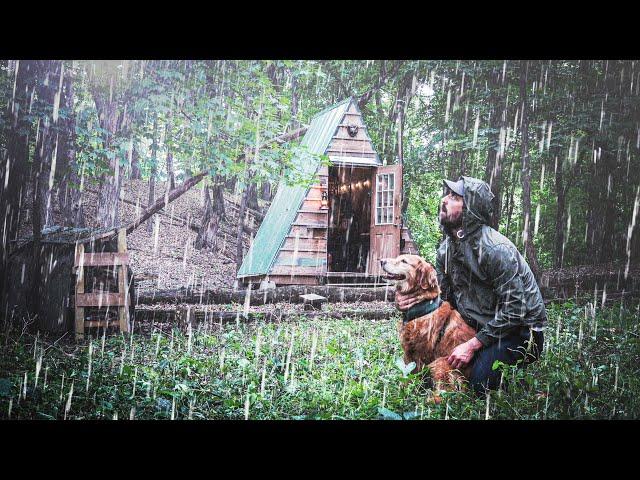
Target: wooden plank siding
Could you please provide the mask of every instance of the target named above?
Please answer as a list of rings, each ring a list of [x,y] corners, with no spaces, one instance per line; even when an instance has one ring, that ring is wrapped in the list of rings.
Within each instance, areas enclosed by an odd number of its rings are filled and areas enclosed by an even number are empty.
[[[320,210],[312,211],[307,210],[303,211],[299,211],[293,224],[302,225],[312,225],[314,226],[320,224],[327,225],[328,214],[328,210]]]
[[[328,183],[328,166],[320,166],[317,175],[321,182],[311,186],[296,216],[271,268],[270,276],[282,277],[289,276],[293,281],[285,283],[296,283],[304,275],[322,275],[326,270],[326,249],[328,222],[328,210],[320,210],[322,193],[326,191]],[[313,280],[308,284],[316,284],[317,280]]]
[[[325,238],[301,237],[296,238],[287,236],[281,250],[293,250],[296,246],[296,242],[298,250],[319,251],[326,251],[327,241]]]
[[[121,253],[103,252],[105,253],[84,253],[82,256],[79,251],[76,251],[75,263],[74,266],[77,267],[82,263],[86,267],[91,267],[114,266],[125,265],[129,263],[129,255],[127,252]]]
[[[269,281],[275,282],[278,285],[319,285],[318,279],[316,275],[300,275],[298,272],[294,275],[269,275]]]
[[[370,139],[366,132],[366,128],[363,121],[362,116],[358,110],[356,105],[352,103],[343,118],[327,149],[327,154],[333,154],[339,156],[350,156],[376,159],[377,155],[374,149]],[[354,125],[358,127],[357,134],[353,137],[348,133],[348,125]]]
[[[300,275],[321,276],[325,275],[327,269],[320,266],[321,267],[300,267],[278,266],[277,265],[272,267],[270,274],[270,277],[276,275],[292,275],[296,276]]]
[[[126,297],[119,293],[107,293],[104,292],[100,293],[76,293],[76,307],[89,307],[126,306]]]
[[[326,254],[319,252],[302,252],[298,251],[297,255],[294,255],[294,252],[284,251],[280,251],[276,260],[273,266],[298,267],[313,267],[322,269],[326,264]]]
[[[84,319],[85,309],[77,304],[77,296],[84,294],[84,268],[81,264],[77,269],[76,273],[75,298],[75,336],[76,340],[82,340],[84,337]],[[81,259],[84,255],[85,247],[83,243],[76,243],[76,259],[79,254]]]
[[[366,141],[354,141],[351,139],[335,139],[335,136],[328,150],[328,154],[335,153],[357,153],[365,155],[370,155],[374,157],[376,153],[373,149],[370,142]]]
[[[327,186],[316,185],[312,185],[309,190],[305,199],[306,200],[314,200],[321,201],[322,197],[322,192],[327,190]]]
[[[321,204],[321,199],[310,199],[307,197],[303,202],[301,209],[302,210],[320,210]]]

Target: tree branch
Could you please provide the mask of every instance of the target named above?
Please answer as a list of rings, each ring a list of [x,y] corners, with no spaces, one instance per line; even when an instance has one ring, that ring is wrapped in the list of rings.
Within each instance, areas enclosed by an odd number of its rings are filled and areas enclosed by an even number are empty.
[[[157,212],[166,207],[169,203],[178,198],[201,181],[204,177],[208,175],[209,171],[205,170],[190,178],[174,189],[169,191],[168,195],[160,197],[155,203],[151,205],[135,220],[125,227],[128,235],[145,221]],[[260,145],[258,149],[265,148],[274,143],[278,145],[297,138],[303,135],[307,131],[308,127],[303,127],[298,129],[271,139]],[[244,153],[237,158],[238,162],[245,157]]]
[[[361,110],[365,106],[374,94],[386,83],[389,78],[394,76],[398,71],[400,67],[400,62],[394,64],[394,66],[391,72],[387,75],[386,71],[380,72],[382,73],[377,83],[369,90],[360,96],[358,100],[358,106]]]

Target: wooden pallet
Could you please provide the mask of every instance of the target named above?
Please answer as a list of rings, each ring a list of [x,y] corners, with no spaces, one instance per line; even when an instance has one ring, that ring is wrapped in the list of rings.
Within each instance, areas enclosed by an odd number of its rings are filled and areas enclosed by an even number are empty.
[[[85,253],[83,243],[76,244],[76,252],[74,266],[76,273],[75,302],[75,336],[77,341],[84,338],[85,328],[118,326],[121,332],[130,332],[129,317],[129,297],[127,277],[127,271],[129,263],[129,255],[127,251],[126,236],[126,228],[118,230],[118,252],[100,253]],[[117,268],[118,274],[118,293],[85,293],[84,281],[85,277],[84,267],[108,267],[110,266]],[[85,321],[85,307],[96,307],[101,308],[118,307],[118,322],[102,321]]]

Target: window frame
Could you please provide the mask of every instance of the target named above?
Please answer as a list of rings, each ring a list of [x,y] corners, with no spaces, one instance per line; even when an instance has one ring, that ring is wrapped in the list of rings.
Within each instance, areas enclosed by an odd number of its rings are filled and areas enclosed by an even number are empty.
[[[396,182],[395,176],[395,172],[386,172],[384,173],[376,173],[375,200],[375,225],[394,225],[395,195]],[[385,189],[384,177],[388,177],[386,183],[387,188]],[[385,203],[385,192],[387,201]],[[392,184],[391,188],[388,187]]]

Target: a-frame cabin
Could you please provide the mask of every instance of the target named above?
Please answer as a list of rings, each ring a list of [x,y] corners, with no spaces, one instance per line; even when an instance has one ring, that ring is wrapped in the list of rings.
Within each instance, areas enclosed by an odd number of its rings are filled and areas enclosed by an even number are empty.
[[[380,259],[406,253],[418,253],[407,228],[402,226],[402,165],[384,165],[374,149],[355,99],[349,98],[315,115],[301,143],[302,153],[293,158],[296,168],[304,175],[315,175],[316,182],[310,187],[281,184],[237,274],[238,282],[245,285],[266,280],[279,285],[286,284],[369,283],[378,281]],[[327,155],[330,161],[329,167],[320,160],[319,155]]]

